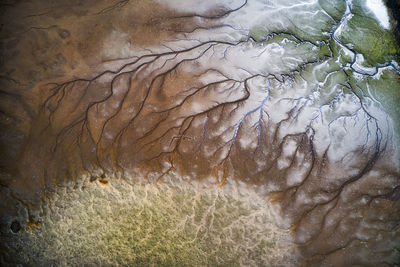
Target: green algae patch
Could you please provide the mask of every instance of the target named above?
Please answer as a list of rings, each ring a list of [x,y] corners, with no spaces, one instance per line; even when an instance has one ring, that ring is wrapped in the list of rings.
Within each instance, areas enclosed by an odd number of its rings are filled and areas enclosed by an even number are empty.
[[[318,2],[322,9],[327,13],[335,20],[338,22],[340,20],[344,13],[346,9],[346,6],[345,1],[341,0],[319,0]]]
[[[331,51],[329,47],[326,43],[321,43],[320,48],[319,46],[318,54],[319,58],[323,58],[328,57],[331,55]]]
[[[333,39],[331,39],[329,43],[329,46],[332,52],[332,56],[335,61],[338,60],[338,62],[342,65],[340,66],[345,66],[347,63],[351,63],[353,59],[352,56],[351,56],[345,52],[343,48],[341,48],[339,44]]]
[[[256,26],[252,28],[250,32],[250,36],[256,41],[258,42],[262,41],[266,39],[267,34],[269,34],[268,30],[263,27],[259,26]]]
[[[394,34],[392,30],[385,30],[380,26],[374,17],[368,15],[360,3],[353,3],[353,7],[352,11],[353,15],[351,19],[348,21],[346,26],[340,37],[343,42],[344,43],[354,47],[352,48],[357,52],[362,54],[365,60],[364,65],[368,67],[373,66],[394,60],[400,61],[400,49],[398,45]]]

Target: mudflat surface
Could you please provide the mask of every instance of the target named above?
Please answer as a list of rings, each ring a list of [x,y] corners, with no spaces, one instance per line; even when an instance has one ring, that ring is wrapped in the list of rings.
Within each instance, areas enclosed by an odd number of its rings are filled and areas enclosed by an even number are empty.
[[[256,0],[208,1],[146,1],[142,0],[106,1],[35,1],[0,1],[1,26],[0,31],[0,188],[1,266],[24,265],[225,266],[394,266],[400,263],[399,206],[400,83],[399,46],[396,37],[395,15],[379,1],[375,1],[382,11],[371,10],[369,1],[266,1]]]

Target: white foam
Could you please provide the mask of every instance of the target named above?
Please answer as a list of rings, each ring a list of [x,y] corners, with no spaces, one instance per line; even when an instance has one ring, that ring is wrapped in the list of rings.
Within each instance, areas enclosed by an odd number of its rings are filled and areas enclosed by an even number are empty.
[[[381,26],[385,29],[389,29],[390,27],[390,25],[388,11],[385,5],[382,0],[367,0],[366,4],[369,9],[373,12],[375,16],[378,20]]]

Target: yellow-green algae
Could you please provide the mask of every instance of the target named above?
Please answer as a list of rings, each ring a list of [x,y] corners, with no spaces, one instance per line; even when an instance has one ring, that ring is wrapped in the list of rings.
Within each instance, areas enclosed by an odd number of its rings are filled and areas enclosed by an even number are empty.
[[[251,190],[243,188],[238,191],[229,186],[224,187],[216,186],[206,189],[197,189],[192,185],[182,184],[178,186],[162,184],[133,184],[120,180],[112,180],[108,185],[86,182],[74,188],[69,186],[58,191],[44,208],[40,227],[21,234],[19,238],[24,245],[18,255],[22,262],[38,266],[48,265],[65,266],[76,265],[99,266],[202,266],[274,265],[294,265],[290,233],[275,226],[271,206]]]

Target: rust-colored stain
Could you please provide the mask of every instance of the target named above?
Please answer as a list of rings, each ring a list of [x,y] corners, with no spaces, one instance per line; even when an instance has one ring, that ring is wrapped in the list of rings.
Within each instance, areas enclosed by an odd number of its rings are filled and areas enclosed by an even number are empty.
[[[106,185],[110,184],[109,183],[109,181],[105,179],[101,178],[98,180],[101,184]]]

